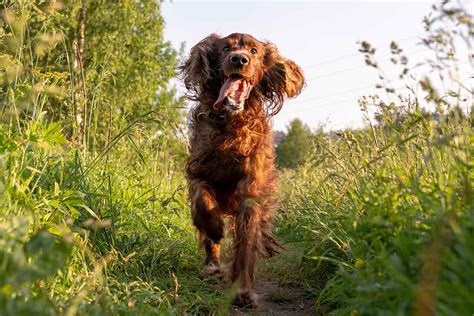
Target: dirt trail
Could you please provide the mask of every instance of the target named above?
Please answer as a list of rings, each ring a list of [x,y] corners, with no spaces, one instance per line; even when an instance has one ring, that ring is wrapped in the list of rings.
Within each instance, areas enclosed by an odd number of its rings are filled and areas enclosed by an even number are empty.
[[[259,261],[256,276],[256,280],[255,291],[258,296],[259,309],[239,309],[232,306],[229,314],[234,316],[261,315],[268,316],[300,315],[304,316],[317,314],[314,308],[315,298],[310,293],[306,280],[308,276],[304,273],[304,266],[302,259],[305,250],[301,247],[299,243],[286,243],[284,251],[275,257],[265,260]]]
[[[246,310],[232,309],[230,314],[235,316],[239,315],[243,316],[252,315],[270,315],[274,316],[295,315],[300,315],[305,316],[310,315],[314,315],[314,312],[312,308],[313,301],[310,299],[305,299],[301,289],[293,287],[284,287],[280,286],[275,282],[267,280],[263,280],[256,283],[256,293],[258,294],[260,307],[254,310]]]
[[[256,285],[256,291],[260,298],[260,305],[261,303],[260,314],[265,315],[313,315],[312,308],[313,301],[308,299],[304,299],[303,293],[297,288],[281,288],[275,282],[267,281],[263,281]]]

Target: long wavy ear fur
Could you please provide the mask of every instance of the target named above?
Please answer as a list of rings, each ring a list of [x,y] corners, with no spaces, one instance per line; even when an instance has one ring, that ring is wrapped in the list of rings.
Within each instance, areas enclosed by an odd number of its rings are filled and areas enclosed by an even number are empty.
[[[276,47],[272,43],[267,43],[265,46],[266,51],[264,61],[265,72],[262,80],[260,83],[260,88],[268,104],[267,109],[270,115],[276,115],[280,110],[286,97],[291,98],[296,97],[301,91],[305,84],[304,74],[301,68],[294,62],[280,55]]]
[[[211,34],[195,45],[191,50],[190,55],[178,68],[178,73],[184,82],[185,86],[188,90],[187,97],[191,100],[197,101],[198,99],[208,87],[208,85],[211,80],[215,76],[214,72],[216,68],[217,57],[215,48],[215,44],[221,37],[216,34]]]

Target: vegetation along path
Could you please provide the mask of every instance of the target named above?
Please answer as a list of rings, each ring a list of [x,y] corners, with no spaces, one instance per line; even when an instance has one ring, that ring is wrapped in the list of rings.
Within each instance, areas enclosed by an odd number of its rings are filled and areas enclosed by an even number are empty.
[[[474,26],[472,16],[456,3],[442,1],[424,21],[426,32],[422,42],[434,57],[419,65],[412,63],[398,43],[390,43],[391,60],[404,90],[396,91],[380,65],[376,49],[367,42],[360,43],[362,58],[381,78],[373,94],[357,102],[368,125],[358,130],[312,131],[301,121],[293,121],[277,149],[281,189],[274,231],[285,247],[280,255],[259,263],[256,289],[261,298],[259,310],[234,310],[231,305],[233,286],[201,275],[203,259],[189,213],[184,170],[186,155],[184,103],[171,84],[181,54],[162,38],[164,22],[160,12],[161,2],[153,0],[93,1],[22,1],[2,1],[0,31],[0,315],[411,315],[474,315],[474,241],[472,88],[460,76],[467,68]],[[413,69],[426,68],[426,75],[419,77]]]

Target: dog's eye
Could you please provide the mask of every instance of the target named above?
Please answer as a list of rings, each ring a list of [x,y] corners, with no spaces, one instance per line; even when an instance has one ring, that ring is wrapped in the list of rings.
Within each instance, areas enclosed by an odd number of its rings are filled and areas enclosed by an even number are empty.
[[[223,51],[226,52],[230,49],[229,48],[228,46],[224,46]]]
[[[255,48],[253,48],[249,51],[253,54],[256,54],[257,53],[257,49]]]

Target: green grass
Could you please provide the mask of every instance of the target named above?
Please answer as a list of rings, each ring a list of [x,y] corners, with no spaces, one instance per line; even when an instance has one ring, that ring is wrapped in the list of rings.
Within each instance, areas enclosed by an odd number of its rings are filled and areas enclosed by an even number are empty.
[[[415,119],[415,123],[394,134],[381,129],[376,130],[381,147],[373,148],[373,134],[365,131],[344,133],[339,136],[322,138],[315,145],[314,156],[302,168],[281,172],[282,204],[275,229],[287,250],[260,268],[259,278],[275,280],[282,288],[269,294],[269,301],[284,302],[295,300],[286,289],[298,286],[314,301],[316,310],[341,314],[408,314],[422,307],[423,293],[431,293],[428,306],[444,314],[468,314],[473,308],[470,298],[473,292],[471,264],[474,257],[473,241],[472,176],[469,158],[471,128],[467,120],[439,126],[430,121]],[[128,143],[124,137],[109,153],[108,161],[94,164],[96,158],[81,158],[80,152],[68,146],[57,125],[46,124],[38,120],[22,133],[1,130],[2,191],[2,220],[0,240],[2,245],[1,307],[8,314],[37,311],[87,314],[91,313],[190,314],[226,313],[231,293],[231,287],[200,278],[203,256],[197,245],[197,239],[189,217],[184,180],[177,166],[168,166],[162,152],[147,147],[148,139],[137,139],[142,158],[126,150]]]
[[[316,305],[332,303],[335,313],[384,314],[410,314],[425,307],[446,314],[467,315],[474,307],[467,297],[473,294],[472,269],[464,270],[473,259],[472,246],[467,241],[473,238],[472,177],[469,159],[471,128],[466,121],[444,126],[441,131],[434,131],[432,122],[422,121],[396,134],[377,131],[378,139],[385,145],[375,149],[371,133],[358,133],[346,132],[335,139],[321,139],[314,161],[318,164],[309,163],[297,171],[287,173],[284,182],[293,184],[286,191],[287,198],[282,229],[297,239],[306,241],[308,264],[318,270],[320,283],[312,286],[317,294]],[[350,149],[359,146],[360,151]]]
[[[84,78],[89,98],[80,99],[80,73],[72,65],[71,38],[58,38],[41,52],[47,57],[35,56],[38,37],[45,32],[63,30],[65,35],[72,34],[66,12],[41,14],[26,1],[10,20],[4,17],[1,34],[0,83],[0,315],[100,315],[133,314],[139,315],[228,314],[233,288],[214,279],[201,277],[203,257],[191,220],[183,171],[185,142],[180,135],[181,113],[170,109],[179,102],[170,97],[173,91],[164,91],[157,100],[171,107],[134,115],[118,115],[109,103],[115,92]],[[373,97],[378,120],[364,129],[317,135],[307,161],[299,168],[280,171],[281,203],[274,230],[286,249],[281,254],[258,265],[258,280],[270,281],[277,285],[268,295],[268,301],[289,305],[302,299],[313,303],[315,313],[341,315],[404,315],[409,314],[472,315],[474,291],[474,226],[472,154],[472,103],[452,91],[441,96],[426,78],[414,84],[423,91],[416,101],[397,97],[386,88],[392,103]],[[88,107],[90,118],[89,134],[80,135],[74,112],[85,103]],[[423,99],[440,113],[439,123],[420,107]],[[108,77],[108,65],[92,65],[89,74]],[[451,14],[441,15],[466,26],[461,13]],[[368,43],[362,43],[366,59],[375,58]],[[453,66],[438,60],[442,72],[451,71]],[[368,100],[362,100],[360,106],[368,118]],[[439,54],[451,54],[447,46],[435,48]],[[459,81],[456,91],[468,91]],[[61,72],[54,68],[68,60]],[[46,53],[55,48],[57,55]]]

